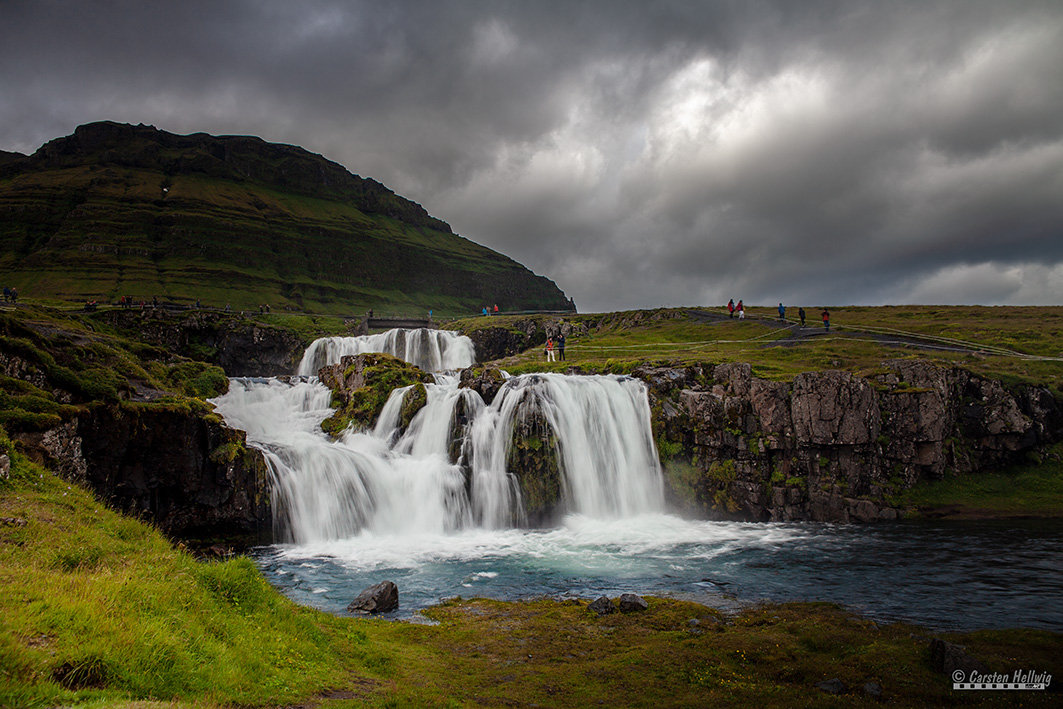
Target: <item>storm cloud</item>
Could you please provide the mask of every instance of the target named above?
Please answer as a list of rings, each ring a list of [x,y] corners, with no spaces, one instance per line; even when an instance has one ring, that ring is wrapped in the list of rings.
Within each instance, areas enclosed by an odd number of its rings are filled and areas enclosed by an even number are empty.
[[[175,133],[251,134],[315,151],[420,203],[465,237],[500,251],[554,280],[585,311],[724,303],[729,297],[759,304],[1063,304],[1063,6],[1057,1],[862,2],[552,1],[190,1],[171,3],[6,0],[0,8],[0,149],[25,153],[94,119],[150,124]]]

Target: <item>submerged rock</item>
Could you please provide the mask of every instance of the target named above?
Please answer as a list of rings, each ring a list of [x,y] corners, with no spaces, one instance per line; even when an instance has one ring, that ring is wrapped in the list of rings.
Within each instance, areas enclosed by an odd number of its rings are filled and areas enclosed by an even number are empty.
[[[398,589],[396,584],[391,581],[384,581],[364,589],[348,606],[346,611],[351,612],[374,614],[395,611],[399,606]]]

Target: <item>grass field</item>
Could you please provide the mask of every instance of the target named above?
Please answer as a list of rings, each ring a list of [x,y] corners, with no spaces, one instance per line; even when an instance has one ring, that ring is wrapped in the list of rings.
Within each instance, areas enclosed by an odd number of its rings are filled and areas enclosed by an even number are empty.
[[[566,362],[546,363],[540,346],[497,363],[511,373],[540,370],[561,371],[574,365],[588,371],[628,371],[639,363],[749,362],[756,377],[788,381],[801,372],[841,368],[862,376],[880,372],[883,360],[919,357],[1001,380],[1046,385],[1063,396],[1063,307],[897,306],[831,308],[831,333],[813,320],[819,309],[807,308],[809,318],[803,330],[793,316],[797,306],[790,306],[786,323],[780,322],[775,308],[749,307],[746,320],[729,319],[724,308],[699,308],[567,316],[563,319],[578,331],[568,338]],[[450,326],[463,331],[485,326],[511,327],[516,317],[490,317],[455,321]],[[557,317],[543,317],[544,321],[556,321]]]

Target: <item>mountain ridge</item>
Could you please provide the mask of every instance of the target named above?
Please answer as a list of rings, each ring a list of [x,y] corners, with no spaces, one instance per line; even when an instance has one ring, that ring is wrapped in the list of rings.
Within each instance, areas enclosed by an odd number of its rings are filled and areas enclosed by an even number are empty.
[[[380,312],[460,314],[499,304],[505,310],[574,310],[574,305],[554,283],[509,258],[455,234],[449,225],[371,178],[360,177],[339,164],[297,146],[270,143],[253,136],[176,135],[150,126],[102,122],[80,125],[72,135],[54,139],[27,157],[11,152],[0,157],[0,274],[25,295],[62,301],[117,300],[124,295],[147,302],[156,297],[183,305],[200,300],[246,308],[262,305],[326,313],[349,313],[375,308]]]

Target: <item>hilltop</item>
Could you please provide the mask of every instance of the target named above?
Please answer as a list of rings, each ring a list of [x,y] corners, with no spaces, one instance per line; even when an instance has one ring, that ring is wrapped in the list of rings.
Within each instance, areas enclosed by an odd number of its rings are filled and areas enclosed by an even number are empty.
[[[0,153],[0,268],[4,284],[36,299],[55,302],[116,301],[121,297],[183,305],[195,304],[251,310],[268,303],[272,308],[331,314],[361,314],[370,309],[389,314],[465,314],[496,304],[506,310],[575,310],[558,286],[507,257],[455,234],[449,225],[374,180],[354,175],[343,166],[295,146],[274,144],[249,136],[176,135],[148,126],[102,122],[79,126],[73,135],[50,141],[32,155]]]

